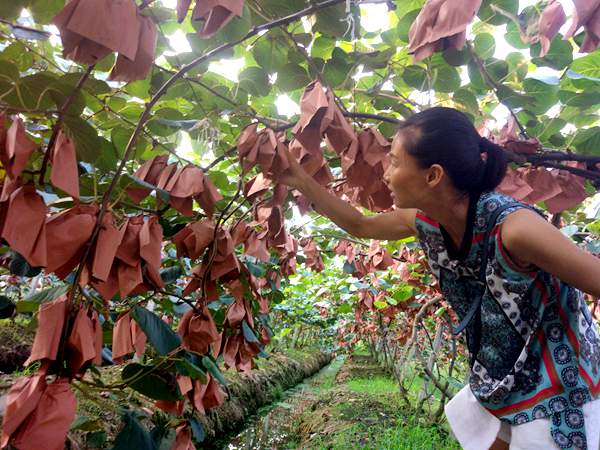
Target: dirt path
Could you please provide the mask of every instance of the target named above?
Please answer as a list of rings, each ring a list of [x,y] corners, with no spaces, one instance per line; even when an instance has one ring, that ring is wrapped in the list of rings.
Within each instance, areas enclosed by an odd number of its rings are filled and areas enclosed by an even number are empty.
[[[431,425],[423,418],[416,417],[404,408],[395,383],[369,356],[356,355],[346,360],[338,358],[316,375],[284,394],[284,398],[250,422],[245,430],[222,448],[227,450],[256,449],[347,449],[442,450],[459,449],[458,444],[450,437],[444,425]]]
[[[295,422],[293,418],[297,416],[299,412],[308,409],[318,401],[322,392],[327,390],[334,386],[337,373],[344,362],[343,358],[338,357],[316,374],[306,379],[301,383],[282,393],[280,400],[258,411],[258,414],[249,420],[245,429],[226,444],[223,449],[233,450],[250,449],[282,449],[295,448],[292,437],[295,433]]]

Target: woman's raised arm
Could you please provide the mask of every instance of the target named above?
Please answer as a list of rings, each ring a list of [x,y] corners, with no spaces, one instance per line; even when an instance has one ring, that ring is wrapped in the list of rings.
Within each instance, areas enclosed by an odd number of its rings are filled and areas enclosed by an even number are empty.
[[[511,257],[521,265],[532,264],[556,276],[563,281],[580,290],[596,297],[600,297],[600,259],[588,253],[581,249],[555,227],[535,213],[527,210],[518,210],[507,217],[502,227],[501,236],[503,244]]]
[[[327,217],[351,235],[361,238],[388,240],[398,240],[415,235],[415,219],[416,209],[401,209],[387,213],[383,213],[372,216],[365,216],[351,205],[330,192],[307,174],[292,156],[288,154],[288,160],[290,167],[278,181],[295,188],[302,192],[313,204],[316,211]]]

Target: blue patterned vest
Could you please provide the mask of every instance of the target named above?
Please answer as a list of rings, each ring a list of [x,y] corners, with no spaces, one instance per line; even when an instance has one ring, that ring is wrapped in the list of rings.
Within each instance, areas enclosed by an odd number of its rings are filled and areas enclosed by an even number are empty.
[[[582,405],[598,397],[600,390],[600,334],[580,291],[541,270],[525,272],[516,267],[503,247],[500,232],[502,224],[509,214],[525,206],[517,205],[500,213],[489,239],[489,255],[486,273],[486,284],[481,307],[481,342],[470,373],[470,386],[474,395],[485,408],[501,420],[517,425],[548,416],[552,420],[551,433],[559,448],[587,450]],[[443,295],[460,318],[464,317],[472,301],[482,294],[483,286],[478,280],[483,238],[490,215],[498,206],[516,200],[496,192],[488,192],[471,201],[464,246],[456,252],[452,247],[447,234],[440,224],[418,212],[416,220],[417,236],[433,273],[438,279]],[[473,329],[467,328],[467,344],[471,349]]]

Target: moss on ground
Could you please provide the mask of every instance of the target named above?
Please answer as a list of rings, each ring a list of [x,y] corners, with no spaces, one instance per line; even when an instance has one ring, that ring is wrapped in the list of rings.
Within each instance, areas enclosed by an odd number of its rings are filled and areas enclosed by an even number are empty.
[[[248,374],[232,372],[227,372],[226,377],[228,381],[231,398],[223,405],[210,411],[206,416],[200,418],[206,430],[208,438],[204,448],[221,448],[222,440],[215,438],[226,435],[243,426],[245,421],[262,407],[268,408],[281,397],[284,390],[296,385],[306,378],[319,371],[326,363],[330,361],[331,357],[314,350],[312,351],[295,351],[292,358],[288,355],[272,354],[270,358],[258,360],[257,369]]]

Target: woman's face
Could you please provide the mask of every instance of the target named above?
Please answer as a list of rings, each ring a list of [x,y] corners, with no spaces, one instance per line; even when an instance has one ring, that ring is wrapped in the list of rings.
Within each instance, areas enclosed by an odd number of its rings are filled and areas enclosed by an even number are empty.
[[[429,191],[429,187],[426,182],[427,170],[419,167],[416,160],[405,150],[404,143],[406,137],[404,132],[399,132],[393,139],[389,155],[390,159],[390,163],[384,175],[384,181],[392,193],[393,202],[397,208],[419,208],[420,200]]]

